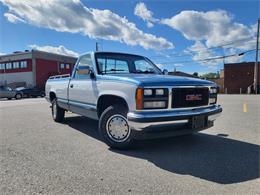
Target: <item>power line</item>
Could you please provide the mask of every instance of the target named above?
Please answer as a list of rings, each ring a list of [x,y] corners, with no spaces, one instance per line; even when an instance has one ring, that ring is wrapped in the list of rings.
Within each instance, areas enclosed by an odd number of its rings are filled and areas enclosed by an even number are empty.
[[[254,37],[250,37],[242,39],[227,43],[216,46],[203,49],[199,50],[191,51],[186,51],[186,53],[184,54],[165,54],[168,56],[175,57],[190,56],[197,53],[205,53],[210,51],[208,50],[221,49],[230,49],[235,47],[228,47],[226,48],[225,46],[231,45],[239,43],[247,42],[251,41],[256,38]],[[166,57],[161,55],[156,55],[154,56],[148,56],[151,58],[161,58]],[[248,43],[250,44],[254,43],[252,42],[253,43]]]
[[[162,64],[167,64],[172,63],[170,64],[186,63],[195,62],[193,61],[198,62],[204,62],[213,60],[217,60],[231,57],[237,56],[241,56],[247,53],[249,53],[257,50],[255,49],[251,49],[253,50],[249,50],[242,52],[233,54],[222,56],[218,56],[210,58],[201,59],[195,60],[190,60],[178,61],[174,61],[158,62]]]

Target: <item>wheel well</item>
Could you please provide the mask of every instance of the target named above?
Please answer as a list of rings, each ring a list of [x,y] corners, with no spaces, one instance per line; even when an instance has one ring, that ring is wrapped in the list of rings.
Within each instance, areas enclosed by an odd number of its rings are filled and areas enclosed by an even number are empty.
[[[99,97],[97,105],[97,111],[98,117],[100,117],[104,110],[110,106],[115,104],[119,104],[126,108],[127,110],[129,109],[127,104],[125,100],[121,97],[116,96],[112,95],[101,95],[103,96]]]
[[[50,98],[51,103],[56,97],[55,93],[54,92],[50,92],[49,96]]]

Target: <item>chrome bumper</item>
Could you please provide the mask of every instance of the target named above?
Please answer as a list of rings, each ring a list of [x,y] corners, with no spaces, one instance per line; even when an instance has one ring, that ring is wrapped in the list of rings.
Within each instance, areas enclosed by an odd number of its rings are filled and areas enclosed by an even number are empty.
[[[137,131],[141,131],[146,128],[160,126],[164,125],[171,126],[190,123],[189,122],[193,116],[206,116],[208,120],[212,122],[217,119],[216,118],[220,116],[222,109],[220,105],[212,105],[212,106],[201,108],[189,109],[177,110],[158,112],[154,111],[136,112],[129,112],[127,116],[129,125],[131,128]]]

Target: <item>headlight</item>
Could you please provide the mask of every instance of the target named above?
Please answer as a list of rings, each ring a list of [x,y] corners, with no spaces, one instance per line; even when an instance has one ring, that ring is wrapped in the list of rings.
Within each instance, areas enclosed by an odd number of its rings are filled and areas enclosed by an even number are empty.
[[[216,104],[217,102],[217,88],[216,87],[212,87],[211,89],[210,87],[209,94],[210,92],[209,97],[209,104]]]
[[[217,98],[209,98],[209,104],[216,104],[217,100]]]
[[[166,102],[164,101],[145,101],[143,105],[145,109],[149,109],[150,107],[150,109],[157,108],[166,108]]]
[[[148,88],[142,89],[144,88],[138,88],[136,92],[136,108],[137,110],[148,109],[160,109],[167,108],[168,106],[168,89],[166,88]]]
[[[217,88],[210,88],[210,93],[217,93]]]
[[[157,96],[161,96],[164,95],[164,89],[157,89],[156,88],[155,93]]]
[[[144,89],[144,96],[151,96],[153,91],[151,90],[153,89]]]

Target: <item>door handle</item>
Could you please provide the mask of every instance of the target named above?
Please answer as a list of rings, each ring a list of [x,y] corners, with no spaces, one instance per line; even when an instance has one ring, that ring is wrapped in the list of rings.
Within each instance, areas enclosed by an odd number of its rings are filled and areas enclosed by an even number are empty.
[[[72,85],[71,83],[70,88],[73,88],[73,84]]]

